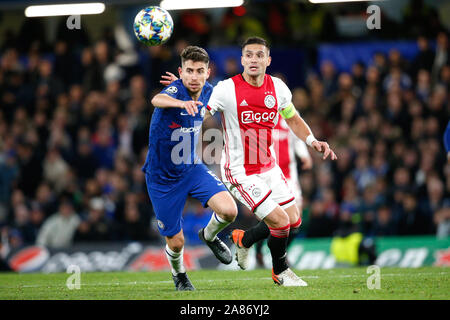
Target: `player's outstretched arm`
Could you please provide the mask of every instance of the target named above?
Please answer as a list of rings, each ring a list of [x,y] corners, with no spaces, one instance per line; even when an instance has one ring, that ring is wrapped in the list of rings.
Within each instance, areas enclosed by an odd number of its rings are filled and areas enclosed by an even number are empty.
[[[329,147],[328,143],[324,141],[318,141],[313,135],[311,130],[307,124],[300,116],[296,111],[295,115],[285,120],[288,125],[297,137],[301,139],[306,142],[306,144],[310,146],[320,153],[323,153],[323,157],[324,161],[329,155],[331,160],[336,160],[337,157],[333,150]]]
[[[203,105],[203,103],[199,101],[185,101],[173,98],[166,94],[161,93],[154,96],[151,102],[155,107],[162,108],[180,108],[185,109],[188,114],[194,117],[197,112],[198,114],[198,105]]]

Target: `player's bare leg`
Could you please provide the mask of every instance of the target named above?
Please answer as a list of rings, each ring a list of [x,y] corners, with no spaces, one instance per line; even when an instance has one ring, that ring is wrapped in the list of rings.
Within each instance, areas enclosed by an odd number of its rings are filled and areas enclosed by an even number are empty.
[[[214,211],[208,224],[206,227],[199,230],[199,238],[207,244],[218,260],[225,264],[230,264],[232,261],[232,257],[230,249],[216,235],[234,221],[237,215],[237,207],[233,199],[229,193],[225,191],[223,191],[214,195],[208,202],[208,206]]]
[[[182,230],[177,234],[171,237],[165,236],[166,244],[165,253],[171,267],[172,277],[173,278],[176,290],[181,291],[191,291],[196,289],[192,284],[187,276],[183,261],[184,245],[184,235]]]

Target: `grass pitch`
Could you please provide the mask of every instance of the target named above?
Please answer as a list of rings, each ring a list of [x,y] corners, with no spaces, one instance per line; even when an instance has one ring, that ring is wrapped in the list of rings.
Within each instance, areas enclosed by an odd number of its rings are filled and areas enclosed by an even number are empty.
[[[414,300],[450,300],[450,269],[443,267],[423,267],[414,269],[396,268],[381,268],[381,289],[367,289],[367,278],[372,275],[366,272],[367,268],[350,268],[323,270],[294,270],[308,283],[308,287],[289,288],[276,286],[271,279],[271,271],[262,269],[247,271],[223,271],[211,270],[189,271],[188,275],[197,290],[192,292],[176,292],[169,271],[157,272],[81,273],[81,289],[68,289],[66,282],[71,275],[66,273],[50,274],[30,274],[0,273],[0,300],[119,300],[274,300],[397,300],[401,299]]]

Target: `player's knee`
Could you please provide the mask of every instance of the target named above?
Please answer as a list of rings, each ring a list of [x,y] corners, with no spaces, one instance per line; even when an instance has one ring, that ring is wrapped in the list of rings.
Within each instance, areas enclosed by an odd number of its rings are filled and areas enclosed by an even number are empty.
[[[264,219],[270,228],[282,228],[288,225],[290,225],[290,220],[288,214],[280,207],[278,207],[274,210]]]
[[[173,251],[178,253],[179,251],[180,253],[184,246],[184,241],[180,241],[178,240],[176,241],[171,243],[171,245],[169,246]]]
[[[286,214],[282,215],[280,215],[278,222],[278,228],[283,227],[287,225],[291,225],[290,224],[289,216]]]
[[[290,221],[290,226],[291,230],[299,229],[301,225],[302,221],[302,219],[300,215],[293,221]]]
[[[223,208],[220,215],[223,219],[229,222],[233,222],[236,219],[238,212],[236,204],[233,202]]]
[[[185,241],[184,242],[184,237],[180,236],[173,236],[175,237],[168,238],[168,244],[169,248],[175,252],[179,252],[183,249]]]

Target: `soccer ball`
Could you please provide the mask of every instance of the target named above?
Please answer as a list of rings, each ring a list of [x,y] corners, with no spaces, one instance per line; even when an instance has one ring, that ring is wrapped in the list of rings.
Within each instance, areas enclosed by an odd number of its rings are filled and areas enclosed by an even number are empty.
[[[173,21],[171,16],[166,10],[156,6],[150,6],[141,10],[136,16],[134,22],[134,29],[137,39],[146,45],[151,46],[161,45],[168,41],[173,31]]]

